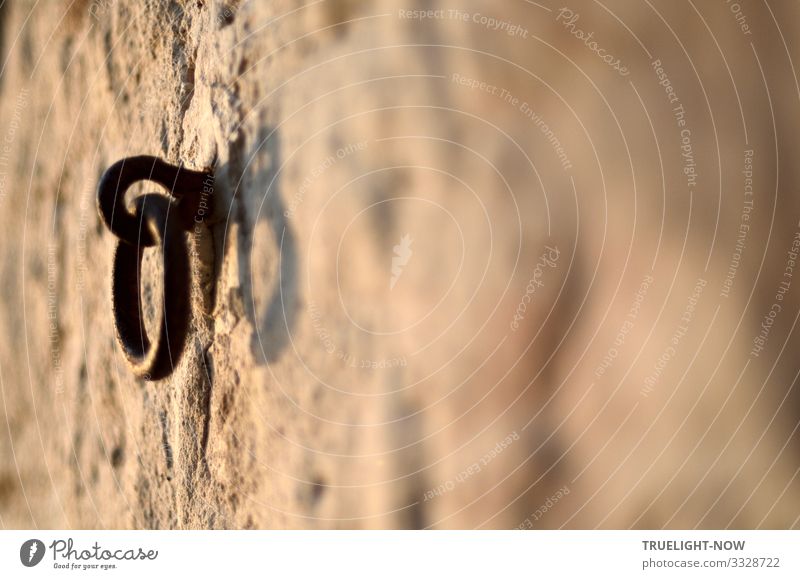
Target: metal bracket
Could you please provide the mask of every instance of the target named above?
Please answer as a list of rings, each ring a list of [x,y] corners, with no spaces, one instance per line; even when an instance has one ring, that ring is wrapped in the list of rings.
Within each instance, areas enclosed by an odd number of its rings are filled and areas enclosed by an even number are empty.
[[[150,380],[160,380],[171,374],[178,362],[185,346],[191,313],[191,272],[186,234],[212,212],[214,176],[211,172],[195,171],[171,165],[153,156],[137,156],[120,160],[107,169],[100,181],[98,189],[98,212],[109,230],[118,238],[112,275],[112,304],[117,338],[135,376]],[[147,334],[142,315],[141,292],[141,265],[145,247],[158,246],[164,273],[163,294],[158,335],[151,339]],[[138,181],[154,181],[169,191],[169,195],[150,193],[136,197],[132,213],[124,204],[125,192]]]

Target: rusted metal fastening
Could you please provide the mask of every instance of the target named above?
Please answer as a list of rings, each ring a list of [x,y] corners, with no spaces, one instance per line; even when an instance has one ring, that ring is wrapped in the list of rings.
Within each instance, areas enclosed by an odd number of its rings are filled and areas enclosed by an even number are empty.
[[[150,380],[158,380],[169,376],[177,364],[185,346],[191,314],[191,272],[186,233],[196,227],[212,209],[214,176],[212,172],[196,171],[173,165],[153,156],[137,156],[123,159],[110,166],[101,178],[98,189],[98,210],[105,224],[118,239],[112,274],[112,304],[117,338],[135,376]],[[141,265],[145,247],[156,247],[160,252],[164,275],[161,308],[157,318],[161,323],[156,337],[148,336],[143,319],[141,297]],[[137,181],[153,181],[167,190],[169,195],[149,192],[134,199],[133,211],[129,211],[124,200],[126,191]]]

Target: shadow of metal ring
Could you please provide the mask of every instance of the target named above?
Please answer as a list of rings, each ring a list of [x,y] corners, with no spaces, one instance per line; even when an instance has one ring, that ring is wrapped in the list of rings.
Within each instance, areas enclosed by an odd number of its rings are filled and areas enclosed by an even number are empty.
[[[136,198],[132,216],[142,239],[146,237],[154,242],[160,255],[163,272],[163,287],[160,311],[157,316],[159,331],[152,339],[147,333],[142,313],[141,294],[141,265],[146,243],[131,244],[120,238],[116,247],[112,276],[112,305],[118,339],[135,376],[150,380],[157,380],[167,377],[178,363],[186,340],[190,318],[190,264],[185,231],[177,213],[176,204],[163,194],[150,193]]]

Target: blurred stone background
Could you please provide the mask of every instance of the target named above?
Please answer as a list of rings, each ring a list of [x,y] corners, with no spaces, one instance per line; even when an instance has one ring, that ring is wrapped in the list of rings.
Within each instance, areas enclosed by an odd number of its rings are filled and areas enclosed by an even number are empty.
[[[0,524],[4,528],[629,528],[797,528],[800,511],[797,322],[800,306],[793,242],[800,231],[797,149],[800,6],[789,2],[551,2],[290,0],[210,1],[44,0],[3,3],[0,144]],[[115,340],[109,293],[113,237],[101,224],[94,203],[101,172],[122,157],[149,153],[196,168],[215,167],[218,220],[211,228],[215,257],[194,267],[214,268],[215,287],[194,287],[192,340],[171,377],[155,384],[133,378]],[[148,250],[143,277],[157,281],[160,268]]]

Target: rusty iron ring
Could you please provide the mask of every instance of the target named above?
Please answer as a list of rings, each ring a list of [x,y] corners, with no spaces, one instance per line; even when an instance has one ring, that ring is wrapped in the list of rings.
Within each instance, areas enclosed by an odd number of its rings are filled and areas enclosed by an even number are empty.
[[[142,244],[132,245],[119,240],[115,252],[112,279],[112,305],[118,339],[135,375],[152,380],[159,380],[168,376],[177,364],[183,350],[189,325],[190,311],[190,273],[189,258],[183,228],[176,226],[176,220],[168,219],[170,211],[175,209],[167,196],[153,193],[140,196],[135,201],[134,217],[156,242],[163,267],[163,289],[161,299],[161,309],[156,318],[160,324],[159,333],[152,339],[148,337],[143,318],[140,287],[141,283],[141,266],[145,248]]]
[[[213,184],[213,174],[175,167],[155,157],[141,156],[124,159],[111,166],[102,176],[98,190],[98,210],[105,224],[119,239],[115,252],[112,276],[112,306],[117,338],[134,374],[148,380],[160,380],[170,375],[179,361],[186,342],[191,313],[190,299],[191,286],[189,252],[185,233],[194,227],[200,216],[211,210],[211,200],[208,184]],[[148,336],[143,317],[141,298],[141,266],[145,248],[156,246],[164,272],[160,311],[157,316],[159,330],[154,338]],[[171,197],[157,193],[149,193],[135,198],[132,213],[124,205],[124,194],[131,185],[142,180],[154,181],[170,189]]]

